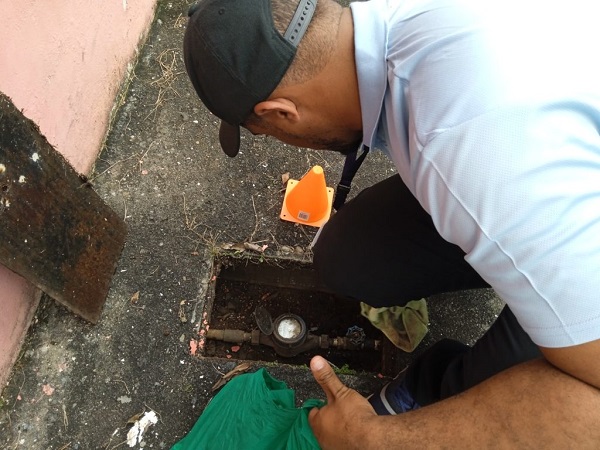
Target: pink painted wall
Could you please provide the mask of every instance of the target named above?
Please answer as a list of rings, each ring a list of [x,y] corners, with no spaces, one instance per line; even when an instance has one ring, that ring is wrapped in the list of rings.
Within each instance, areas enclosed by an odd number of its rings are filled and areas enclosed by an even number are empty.
[[[130,67],[152,21],[157,0],[105,0],[101,1],[77,0],[49,0],[41,2],[37,0],[0,0],[0,88],[26,116],[34,121],[55,149],[62,153],[79,172],[88,173],[96,159],[106,133],[116,94]],[[18,276],[0,265],[0,391],[4,387],[40,298],[40,292]]]

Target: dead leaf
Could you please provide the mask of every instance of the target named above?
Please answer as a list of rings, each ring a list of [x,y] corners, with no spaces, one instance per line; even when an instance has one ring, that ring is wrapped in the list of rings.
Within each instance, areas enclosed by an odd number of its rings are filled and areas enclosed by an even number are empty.
[[[131,304],[137,304],[137,303],[139,300],[140,295],[140,291],[137,291],[137,292],[133,294],[130,300]]]
[[[184,300],[183,299],[180,303],[179,308],[179,318],[181,323],[186,323],[187,321],[187,319],[185,311],[185,305],[186,301]]]
[[[222,249],[226,250],[243,251],[244,249],[244,244],[242,243],[224,243],[220,245]]]
[[[142,417],[143,413],[144,412],[141,412],[130,417],[127,422],[126,424],[128,425],[132,425]]]
[[[258,252],[258,253],[262,253],[265,251],[264,250],[269,246],[265,244],[261,246],[257,244],[248,242],[244,242],[243,246],[246,249]]]
[[[211,390],[213,392],[223,386],[229,381],[236,376],[246,372],[252,367],[252,363],[245,362],[240,364],[230,371],[222,376],[213,386]]]
[[[281,175],[282,184],[285,185],[286,185],[290,177],[290,173],[288,172],[285,173]]]

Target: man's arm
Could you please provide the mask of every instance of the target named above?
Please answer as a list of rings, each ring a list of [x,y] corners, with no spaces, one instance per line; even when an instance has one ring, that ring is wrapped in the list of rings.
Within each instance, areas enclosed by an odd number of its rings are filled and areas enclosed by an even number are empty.
[[[588,343],[576,346],[564,348],[540,348],[545,357],[551,364],[574,377],[600,389],[600,340],[596,340]]]
[[[562,349],[542,349],[544,355],[560,369],[541,359],[516,366],[499,374],[461,394],[415,411],[395,416],[377,416],[366,399],[342,384],[324,359],[316,356],[311,363],[314,376],[327,394],[328,405],[318,410],[312,410],[309,417],[312,428],[323,449],[350,449],[433,448],[591,448],[596,449],[600,446],[600,340],[588,344]]]

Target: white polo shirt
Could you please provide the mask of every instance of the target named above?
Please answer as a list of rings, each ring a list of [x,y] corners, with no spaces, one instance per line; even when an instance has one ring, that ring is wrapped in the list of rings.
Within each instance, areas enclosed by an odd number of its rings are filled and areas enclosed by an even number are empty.
[[[386,151],[394,162],[404,182],[430,214],[441,236],[465,250],[466,259],[509,306],[536,344],[547,347],[565,347],[600,339],[600,27],[596,22],[600,8],[594,1],[545,2],[531,1],[374,0],[351,4],[355,30],[355,45],[365,145]]]

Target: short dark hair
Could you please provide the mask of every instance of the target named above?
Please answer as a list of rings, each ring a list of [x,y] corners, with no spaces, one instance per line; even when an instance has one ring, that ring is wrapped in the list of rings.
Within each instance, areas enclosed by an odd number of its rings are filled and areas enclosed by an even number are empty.
[[[338,33],[342,6],[333,0],[319,0],[313,17],[305,35],[299,45],[293,61],[279,85],[284,86],[300,84],[309,80],[323,70],[329,61],[334,51]],[[274,23],[277,30],[283,34],[290,22],[298,6],[299,0],[271,0],[271,6]]]

